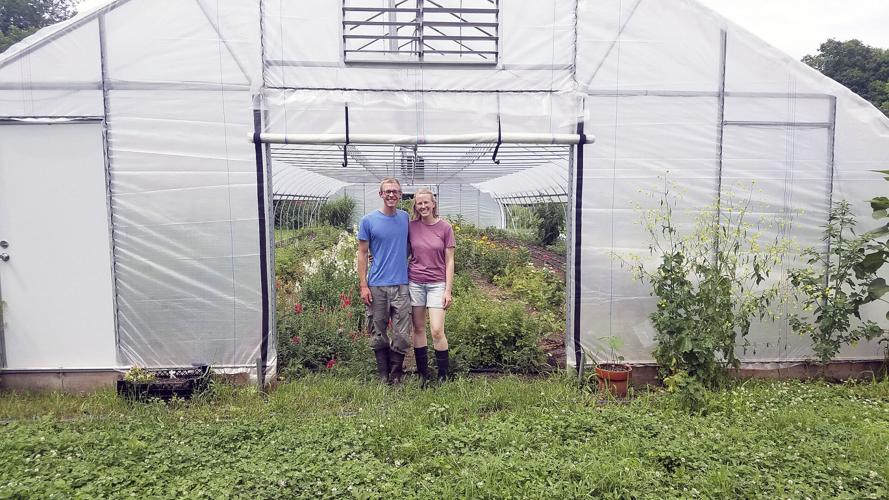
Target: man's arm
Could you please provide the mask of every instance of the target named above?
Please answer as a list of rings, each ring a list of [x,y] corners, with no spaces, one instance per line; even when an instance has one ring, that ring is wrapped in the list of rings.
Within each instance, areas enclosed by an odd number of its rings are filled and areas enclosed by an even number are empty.
[[[360,295],[362,300],[366,305],[370,305],[372,302],[372,297],[369,289],[367,277],[368,265],[369,243],[363,240],[359,240],[358,245],[357,258],[357,262],[360,290]]]

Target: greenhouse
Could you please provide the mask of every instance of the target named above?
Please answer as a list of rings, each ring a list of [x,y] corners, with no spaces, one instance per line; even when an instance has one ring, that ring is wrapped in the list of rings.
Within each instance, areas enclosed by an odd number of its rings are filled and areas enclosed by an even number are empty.
[[[0,367],[6,372],[110,372],[132,366],[166,367],[208,363],[223,370],[275,374],[275,221],[312,219],[323,201],[352,198],[358,216],[379,207],[379,180],[397,176],[408,194],[424,186],[438,193],[441,212],[483,227],[509,228],[512,211],[542,203],[562,203],[567,215],[567,317],[565,341],[568,367],[607,349],[604,338],[621,338],[626,362],[651,365],[655,331],[649,319],[658,299],[621,264],[625,254],[656,262],[638,212],[659,202],[643,194],[672,186],[683,196],[677,218],[691,221],[698,210],[727,200],[756,181],[757,213],[790,220],[778,230],[798,247],[819,245],[831,203],[848,199],[861,220],[870,219],[869,199],[885,193],[885,182],[874,171],[889,168],[889,120],[865,100],[692,0],[330,0],[116,0],[40,31],[0,55],[0,210],[2,318]],[[784,366],[812,358],[810,340],[791,331],[783,309],[774,321],[754,324],[740,357],[750,368]],[[882,360],[884,348],[873,341],[845,347],[836,360]],[[863,308],[863,316],[886,323],[882,310]]]

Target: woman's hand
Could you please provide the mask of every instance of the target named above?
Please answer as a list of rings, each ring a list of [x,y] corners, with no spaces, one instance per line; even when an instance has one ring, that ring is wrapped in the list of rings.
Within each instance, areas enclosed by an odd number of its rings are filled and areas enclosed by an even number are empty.
[[[443,294],[442,302],[443,308],[443,309],[447,310],[453,301],[452,296],[450,291],[446,290]]]

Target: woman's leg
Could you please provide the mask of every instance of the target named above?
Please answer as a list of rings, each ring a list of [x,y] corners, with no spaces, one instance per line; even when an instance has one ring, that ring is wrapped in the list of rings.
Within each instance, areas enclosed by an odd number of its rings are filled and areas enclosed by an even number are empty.
[[[428,343],[425,331],[426,313],[427,308],[424,306],[412,306],[412,313],[413,337],[412,339],[413,347],[416,348],[426,347]]]
[[[444,332],[445,314],[445,310],[438,308],[428,308],[429,316],[430,329],[433,339],[434,349],[438,351],[443,351],[448,350],[448,342]]]
[[[417,372],[422,379],[424,387],[429,378],[428,371],[428,355],[427,338],[425,332],[425,328],[426,306],[413,306],[412,311],[413,336],[412,338]]]
[[[429,308],[430,328],[433,338],[437,368],[437,377],[440,382],[443,382],[449,378],[449,357],[448,342],[444,332],[444,325],[445,313],[444,309],[436,308],[437,309]]]

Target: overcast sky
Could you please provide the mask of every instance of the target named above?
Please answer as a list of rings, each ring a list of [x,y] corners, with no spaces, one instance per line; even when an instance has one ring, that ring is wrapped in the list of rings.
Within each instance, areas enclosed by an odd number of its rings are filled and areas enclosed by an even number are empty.
[[[869,45],[889,49],[889,0],[697,0],[705,5],[724,15],[771,44],[798,59],[807,54],[815,54],[820,44],[830,38],[845,40],[856,38]]]
[[[815,54],[820,44],[830,38],[845,40],[856,38],[869,45],[889,49],[889,0],[697,0],[719,12],[780,49],[798,59],[807,54]],[[84,0],[79,7],[84,11],[108,0]]]

